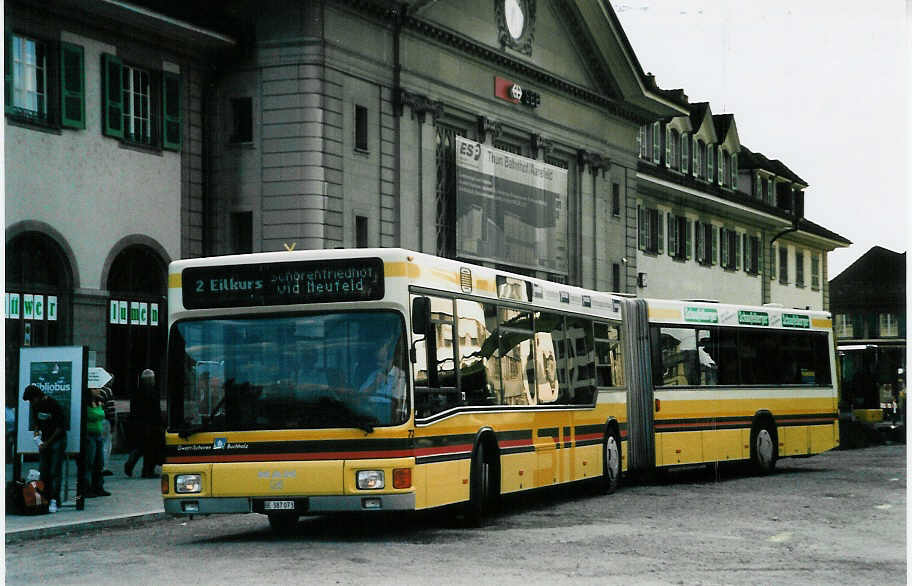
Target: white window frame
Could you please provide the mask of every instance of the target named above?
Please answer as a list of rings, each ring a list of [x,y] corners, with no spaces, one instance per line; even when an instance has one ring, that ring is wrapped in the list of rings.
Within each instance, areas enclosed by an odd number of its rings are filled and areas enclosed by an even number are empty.
[[[123,94],[123,123],[124,135],[129,141],[145,144],[152,144],[153,139],[152,100],[151,86],[152,82],[151,72],[123,63],[122,68]],[[137,99],[140,105],[140,112],[135,112]]]
[[[730,185],[733,190],[737,190],[738,178],[738,172],[737,153],[731,153],[730,158]]]
[[[835,315],[835,326],[837,338],[854,338],[854,324],[850,315],[840,313]]]
[[[670,168],[672,164],[673,154],[673,149],[672,130],[670,125],[666,124],[665,129],[665,164],[666,168]]]
[[[899,322],[894,313],[880,313],[878,316],[878,337],[895,337],[899,336]]]
[[[46,118],[48,114],[48,87],[47,83],[48,67],[48,45],[42,41],[32,38],[19,35],[12,35],[12,53],[11,57],[13,82],[12,97],[12,107],[30,115],[42,118]]]

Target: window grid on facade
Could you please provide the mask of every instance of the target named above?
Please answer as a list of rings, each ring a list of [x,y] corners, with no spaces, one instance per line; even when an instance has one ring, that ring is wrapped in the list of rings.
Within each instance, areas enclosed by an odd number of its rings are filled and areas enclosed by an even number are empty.
[[[846,314],[835,314],[835,325],[836,335],[840,338],[854,338],[854,323],[850,316]]]
[[[455,139],[456,135],[464,136],[464,132],[454,127],[438,123],[436,127],[436,148],[437,184],[435,193],[436,199],[436,234],[437,238],[436,255],[448,258],[454,258],[456,253],[456,232],[455,228],[456,214],[456,184],[455,153],[456,143]]]
[[[366,107],[359,105],[355,105],[355,150],[366,152],[368,149],[368,112]]]
[[[801,251],[796,251],[795,258],[796,267],[795,268],[795,282],[796,286],[801,287],[805,287],[804,274],[804,253]]]
[[[899,336],[899,324],[896,315],[889,313],[879,313],[879,324],[878,337],[895,337]]]
[[[720,228],[720,265],[724,268],[730,270],[736,270],[740,268],[741,255],[740,244],[740,240],[738,234],[735,230]]]
[[[620,185],[617,183],[612,183],[612,200],[611,207],[613,216],[618,217],[620,216]]]
[[[662,235],[664,222],[662,213],[658,210],[638,206],[638,240],[639,248],[644,251],[655,254],[661,253],[663,249],[663,239]]]
[[[812,290],[817,291],[820,289],[820,254],[816,253],[812,253],[811,260],[811,286]]]
[[[696,256],[697,262],[703,265],[708,266],[715,264],[715,260],[717,243],[715,230],[711,223],[695,221],[696,247]]]
[[[690,258],[691,239],[691,226],[686,217],[668,214],[668,255],[678,260],[685,260]]]
[[[357,215],[355,218],[355,248],[364,248],[368,247],[368,218],[365,216]]]
[[[12,106],[18,113],[42,119],[47,116],[47,60],[45,44],[33,39],[13,35],[12,42],[12,55],[13,79]]]
[[[762,254],[760,248],[760,241],[759,237],[745,234],[743,237],[744,271],[750,274],[759,274],[762,269]]]
[[[152,144],[152,132],[150,98],[150,74],[146,71],[123,64],[122,73],[123,111],[123,125],[125,136],[130,141],[146,144]]]

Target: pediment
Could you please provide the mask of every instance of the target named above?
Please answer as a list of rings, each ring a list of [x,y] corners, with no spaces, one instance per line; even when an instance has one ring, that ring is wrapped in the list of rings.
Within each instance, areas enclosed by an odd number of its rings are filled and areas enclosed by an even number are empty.
[[[609,4],[600,0],[587,0],[554,2],[539,0],[463,0],[456,2],[426,0],[409,7],[408,20],[432,35],[434,28],[444,33],[443,41],[472,46],[466,49],[483,48],[486,57],[498,59],[555,80],[556,84],[581,89],[650,117],[668,116],[686,112],[686,108],[657,87],[651,89]],[[523,18],[514,16],[518,6]]]

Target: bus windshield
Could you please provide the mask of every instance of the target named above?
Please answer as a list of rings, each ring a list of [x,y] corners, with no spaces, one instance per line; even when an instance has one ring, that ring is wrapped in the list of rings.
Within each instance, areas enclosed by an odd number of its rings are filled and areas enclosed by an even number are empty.
[[[404,321],[393,311],[361,311],[282,316],[205,319],[181,321],[174,324],[169,337],[169,429],[184,436],[203,431],[301,429],[355,427],[371,432],[375,426],[389,426],[405,423],[409,413]]]

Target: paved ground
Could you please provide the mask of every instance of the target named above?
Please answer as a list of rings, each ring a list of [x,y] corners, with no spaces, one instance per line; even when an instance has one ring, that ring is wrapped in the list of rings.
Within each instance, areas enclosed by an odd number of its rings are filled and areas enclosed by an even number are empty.
[[[141,461],[135,468],[132,478],[125,475],[124,468],[127,454],[113,454],[109,467],[114,474],[105,478],[105,487],[112,496],[86,499],[84,510],[76,511],[74,499],[76,487],[76,462],[69,462],[69,490],[62,506],[57,513],[31,516],[17,515],[8,513],[4,515],[6,543],[105,526],[134,523],[141,520],[164,518],[159,478],[141,478]],[[23,468],[23,476],[32,467],[37,468],[37,462],[26,462]],[[7,480],[13,475],[11,464],[6,471]]]
[[[257,514],[182,518],[84,531],[10,544],[6,548],[6,583],[103,583],[115,576],[124,583],[259,584],[263,583],[376,584],[426,583],[441,584],[666,584],[906,584],[906,446],[888,445],[864,449],[830,452],[812,458],[782,460],[775,475],[757,477],[738,466],[681,470],[656,483],[623,486],[615,495],[596,495],[586,486],[512,496],[481,528],[468,528],[455,521],[451,512],[405,515],[304,518],[290,537],[276,538],[262,515]],[[143,481],[123,479],[125,486]]]

